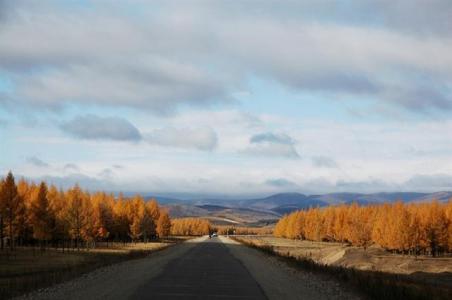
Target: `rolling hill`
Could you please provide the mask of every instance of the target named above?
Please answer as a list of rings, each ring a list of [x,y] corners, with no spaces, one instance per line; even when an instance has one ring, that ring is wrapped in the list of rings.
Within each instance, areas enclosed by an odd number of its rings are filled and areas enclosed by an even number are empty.
[[[275,194],[267,197],[241,200],[225,199],[212,199],[184,200],[169,198],[163,198],[162,202],[157,195],[157,200],[165,207],[167,208],[171,216],[176,218],[183,217],[204,217],[209,219],[216,224],[229,224],[250,225],[267,224],[275,222],[281,215],[297,210],[312,207],[318,207],[356,202],[360,204],[373,204],[377,203],[401,201],[406,202],[425,202],[435,200],[445,202],[452,198],[452,192],[445,191],[432,193],[400,192],[389,193],[387,192],[368,194],[352,193],[335,193],[319,195],[307,195],[299,193],[285,193]]]

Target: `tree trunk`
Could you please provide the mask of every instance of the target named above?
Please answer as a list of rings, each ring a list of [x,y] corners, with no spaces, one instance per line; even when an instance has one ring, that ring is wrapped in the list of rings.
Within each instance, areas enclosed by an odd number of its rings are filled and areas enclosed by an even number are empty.
[[[0,238],[1,250],[5,249],[4,248],[4,240],[3,223],[3,218],[0,214]]]
[[[12,216],[10,216],[9,225],[9,234],[10,242],[9,240],[10,245],[10,249],[12,252],[13,248],[13,235],[12,220]]]

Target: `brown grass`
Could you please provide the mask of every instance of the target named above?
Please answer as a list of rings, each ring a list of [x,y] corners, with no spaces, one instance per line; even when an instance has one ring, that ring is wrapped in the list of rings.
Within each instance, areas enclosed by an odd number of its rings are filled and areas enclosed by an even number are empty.
[[[452,299],[452,257],[437,258],[427,257],[411,257],[389,253],[379,248],[364,249],[356,247],[350,247],[344,244],[292,240],[267,236],[242,236],[235,239],[250,246],[257,248],[267,253],[281,257],[289,263],[306,270],[328,275],[345,282],[359,290],[366,296],[372,299]]]
[[[76,277],[100,267],[116,263],[130,259],[143,257],[151,253],[167,247],[172,244],[185,240],[187,238],[174,238],[160,242],[144,243],[109,243],[107,248],[107,243],[98,243],[96,249],[78,249],[67,250],[63,253],[61,249],[56,250],[52,248],[43,249],[28,247],[19,248],[12,252],[6,251],[0,251],[0,299],[8,298],[20,295],[36,289],[49,286]]]
[[[364,270],[369,270],[400,274],[410,274],[422,272],[429,273],[452,273],[452,256],[437,257],[425,256],[411,256],[391,253],[377,246],[373,246],[366,249],[359,247],[349,246],[343,243],[323,242],[315,242],[303,240],[296,240],[281,238],[270,236],[248,236],[239,238],[249,241],[258,246],[271,246],[277,253],[291,256],[299,258],[308,258],[318,263],[329,265],[339,266]],[[452,277],[450,283],[452,284]]]

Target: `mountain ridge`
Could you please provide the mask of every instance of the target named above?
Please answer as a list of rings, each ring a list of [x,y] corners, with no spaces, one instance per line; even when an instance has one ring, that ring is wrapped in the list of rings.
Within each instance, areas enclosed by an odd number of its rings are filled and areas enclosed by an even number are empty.
[[[431,201],[435,199],[441,202],[446,202],[452,199],[452,192],[448,191],[442,191],[431,193],[405,192],[384,192],[367,194],[359,193],[336,193],[309,195],[294,192],[288,193],[277,193],[266,197],[240,200],[224,199],[216,199],[212,198],[195,200],[185,200],[164,198],[161,204],[169,209],[170,213],[176,217],[193,216],[210,216],[214,215],[219,216],[226,215],[231,216],[238,215],[242,215],[241,219],[243,222],[245,216],[259,216],[265,219],[274,218],[291,212],[296,210],[314,207],[322,207],[330,205],[350,204],[355,202],[362,205],[376,204],[386,202],[390,202],[401,201],[407,203],[415,203]],[[148,198],[156,198],[159,202],[159,196]]]

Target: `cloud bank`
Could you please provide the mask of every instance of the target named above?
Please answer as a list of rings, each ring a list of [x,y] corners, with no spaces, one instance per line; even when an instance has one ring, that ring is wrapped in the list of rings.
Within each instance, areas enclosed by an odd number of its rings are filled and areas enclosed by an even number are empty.
[[[44,168],[49,167],[50,165],[42,160],[35,156],[31,156],[26,159],[27,162],[37,167]]]
[[[141,133],[139,131],[135,126],[125,119],[118,117],[101,117],[93,115],[85,115],[83,116],[79,116],[67,122],[63,123],[60,127],[63,131],[79,139],[94,140],[106,140],[121,141],[136,142],[142,139]]]
[[[295,147],[295,141],[289,136],[285,134],[277,134],[270,132],[266,132],[264,133],[256,134],[250,137],[249,142],[250,142],[250,146],[242,152],[251,155],[267,157],[279,157],[293,159],[299,159],[300,157]]]
[[[215,149],[218,142],[218,138],[216,132],[210,128],[206,127],[196,128],[179,128],[168,127],[164,128],[156,129],[146,134],[146,141],[154,145],[164,146],[169,147],[195,149],[205,151],[211,151]]]
[[[220,1],[214,4],[204,1],[153,1],[152,8],[141,1],[121,5],[115,1],[90,2],[89,9],[84,5],[65,5],[52,1],[40,1],[40,5],[31,5],[26,1],[16,1],[3,5],[2,29],[0,33],[0,72],[11,81],[12,88],[5,98],[11,102],[50,108],[62,107],[72,104],[143,108],[153,112],[167,112],[187,105],[204,107],[234,101],[235,95],[250,77],[268,78],[301,93],[312,92],[335,98],[368,100],[369,106],[376,102],[375,111],[381,106],[413,112],[438,112],[452,109],[450,81],[452,77],[452,38],[447,33],[451,31],[452,8],[448,0],[431,2],[421,1],[349,1],[332,10],[330,1],[319,1],[306,3],[261,1],[257,11],[255,1],[236,2]]]

